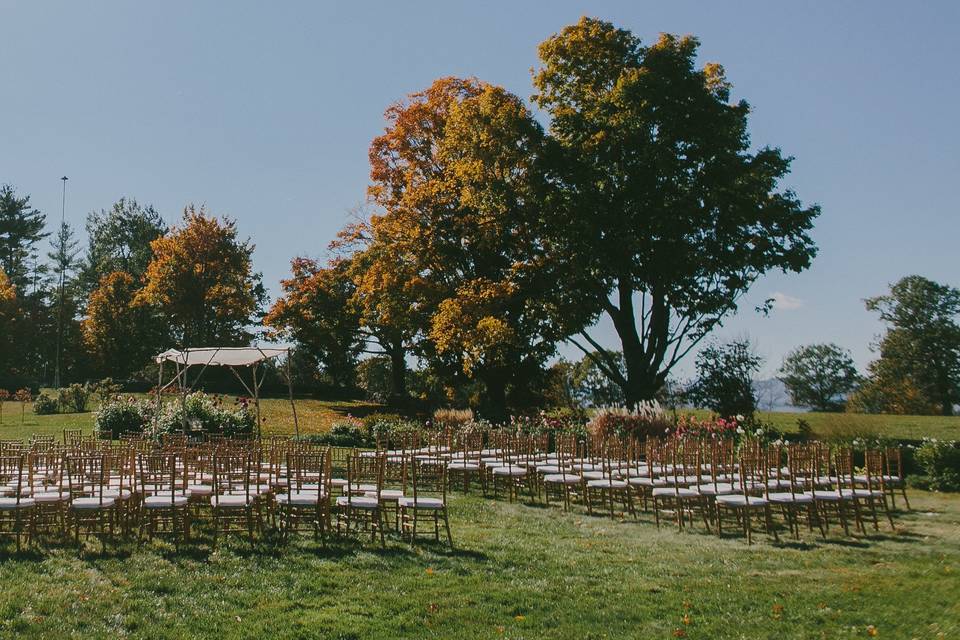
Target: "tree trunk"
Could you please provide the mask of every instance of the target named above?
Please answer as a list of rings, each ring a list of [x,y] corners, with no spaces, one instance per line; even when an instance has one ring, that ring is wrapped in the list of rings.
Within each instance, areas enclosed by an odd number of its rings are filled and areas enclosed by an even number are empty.
[[[487,404],[486,417],[494,423],[505,422],[507,418],[506,390],[507,382],[506,376],[502,375],[498,372],[492,372],[482,377],[486,388],[486,396]]]
[[[620,339],[626,370],[626,384],[621,384],[627,406],[634,409],[640,401],[653,400],[664,383],[666,372],[660,373],[659,368],[664,358],[669,328],[669,310],[662,296],[654,292],[652,296],[654,301],[649,323],[646,345],[641,339],[637,329],[632,297],[633,291],[621,282],[619,289],[619,308],[610,305],[607,310]]]
[[[407,370],[406,357],[406,350],[401,346],[389,349],[389,354],[391,365],[391,398],[397,401],[401,401],[405,400],[407,396],[406,379]]]

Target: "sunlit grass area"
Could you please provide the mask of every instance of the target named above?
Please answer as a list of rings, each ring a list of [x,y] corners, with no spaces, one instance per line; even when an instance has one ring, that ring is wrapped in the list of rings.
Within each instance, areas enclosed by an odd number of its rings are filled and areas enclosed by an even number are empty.
[[[29,405],[21,418],[20,403],[7,402],[4,406],[3,417],[0,427],[0,439],[27,439],[32,434],[51,434],[60,436],[64,429],[93,430],[95,412],[73,413],[63,413],[37,416]],[[380,405],[358,400],[334,400],[296,399],[296,407],[301,434],[327,432],[334,421],[348,415],[364,415],[378,409]],[[294,434],[293,412],[288,398],[270,398],[261,400],[264,434]],[[95,408],[95,400],[90,403]]]
[[[649,515],[625,521],[470,496],[452,498],[451,513],[455,550],[427,542],[411,546],[393,537],[384,550],[366,541],[333,541],[325,548],[307,535],[286,545],[268,538],[252,547],[236,538],[214,550],[206,534],[177,550],[168,542],[124,543],[102,549],[98,542],[88,542],[81,553],[71,544],[17,554],[5,542],[0,571],[0,636],[23,638],[472,638],[867,638],[952,638],[960,632],[960,496],[912,492],[913,512],[898,514],[895,534],[886,529],[865,538],[831,538],[826,541],[805,533],[803,542],[777,545],[762,537],[751,547],[738,537],[720,539],[699,529],[680,534],[669,524],[658,530]]]
[[[875,435],[893,438],[917,440],[927,437],[946,439],[960,439],[960,416],[933,416],[839,413],[801,412],[759,412],[755,415],[759,420],[773,424],[779,429],[788,433],[796,433],[799,428],[798,420],[806,420],[817,437],[826,438],[836,436]],[[709,415],[709,411],[698,410],[689,412],[705,417]]]

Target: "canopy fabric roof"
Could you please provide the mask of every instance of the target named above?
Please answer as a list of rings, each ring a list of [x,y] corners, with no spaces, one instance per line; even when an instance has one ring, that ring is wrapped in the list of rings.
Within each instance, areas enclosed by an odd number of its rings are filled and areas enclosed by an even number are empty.
[[[166,361],[174,362],[182,366],[207,365],[214,366],[250,366],[266,360],[288,354],[288,349],[284,348],[250,347],[207,347],[205,348],[190,348],[182,350],[171,349],[157,355],[154,360],[158,363]]]

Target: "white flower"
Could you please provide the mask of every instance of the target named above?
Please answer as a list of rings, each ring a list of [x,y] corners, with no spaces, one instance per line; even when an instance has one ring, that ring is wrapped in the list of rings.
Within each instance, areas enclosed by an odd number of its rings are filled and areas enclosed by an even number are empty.
[[[742,421],[746,418],[741,414],[737,414],[735,417],[737,421]]]
[[[743,428],[738,426],[736,430],[737,433],[741,435],[743,435],[745,432]]]

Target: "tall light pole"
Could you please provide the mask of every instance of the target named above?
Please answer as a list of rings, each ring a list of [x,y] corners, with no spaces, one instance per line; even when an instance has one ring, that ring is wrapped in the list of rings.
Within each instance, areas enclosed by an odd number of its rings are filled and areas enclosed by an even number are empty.
[[[55,369],[54,378],[54,388],[58,390],[61,386],[61,376],[60,365],[62,334],[64,276],[65,268],[61,261],[60,268],[58,294],[57,328],[56,337]],[[60,232],[62,232],[65,221],[65,190],[68,177],[64,175],[61,179],[63,185],[62,194],[62,206],[61,225]],[[64,246],[59,248],[63,252]]]

